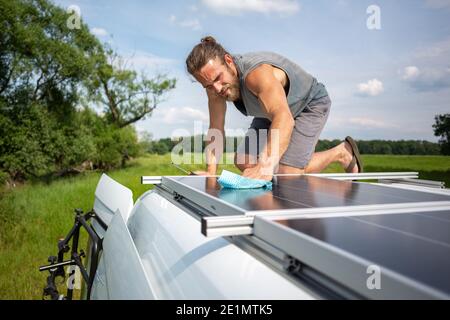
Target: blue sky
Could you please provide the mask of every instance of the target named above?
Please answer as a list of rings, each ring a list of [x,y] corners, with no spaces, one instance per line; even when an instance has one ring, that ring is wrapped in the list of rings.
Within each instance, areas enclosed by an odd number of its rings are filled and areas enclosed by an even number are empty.
[[[81,16],[100,40],[111,43],[137,69],[152,74],[164,72],[178,79],[177,87],[149,118],[136,124],[138,131],[150,131],[155,138],[168,137],[181,128],[194,134],[194,121],[203,121],[202,129],[206,131],[208,120],[207,99],[202,87],[186,74],[184,61],[191,49],[204,35],[213,35],[231,54],[262,50],[274,51],[293,60],[326,85],[333,102],[329,119],[321,138],[342,139],[349,134],[358,139],[421,139],[436,141],[431,127],[436,114],[450,112],[450,0],[335,0],[257,0],[117,1],[58,0],[54,3],[66,8],[73,4],[80,8]],[[239,129],[245,130],[251,121],[228,105],[226,127],[229,133],[239,133]],[[380,8],[381,29],[370,30],[367,26],[368,15],[367,8],[373,4]]]

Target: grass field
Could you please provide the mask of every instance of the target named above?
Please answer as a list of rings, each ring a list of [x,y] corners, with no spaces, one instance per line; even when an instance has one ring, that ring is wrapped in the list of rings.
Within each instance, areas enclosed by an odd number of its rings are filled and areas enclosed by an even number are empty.
[[[92,207],[94,196],[94,189],[102,172],[89,172],[76,177],[62,179],[48,183],[38,182],[31,182],[18,187],[12,191],[4,191],[0,195],[0,299],[40,299],[47,274],[38,272],[38,267],[46,263],[46,258],[50,255],[56,253],[56,244],[58,239],[66,235],[73,222],[73,208],[80,208],[86,211]],[[450,187],[450,157],[436,156],[387,156],[365,155],[364,160],[366,172],[395,171],[420,171],[420,178],[444,181]],[[108,173],[111,177],[132,190],[135,200],[144,192],[151,186],[140,184],[140,175],[181,175],[179,170],[170,165],[170,155],[163,156],[151,155],[131,161],[127,168]],[[343,172],[337,165],[329,167],[327,172]],[[190,169],[202,169],[201,165],[184,167]],[[225,165],[226,168],[236,171],[232,165]]]

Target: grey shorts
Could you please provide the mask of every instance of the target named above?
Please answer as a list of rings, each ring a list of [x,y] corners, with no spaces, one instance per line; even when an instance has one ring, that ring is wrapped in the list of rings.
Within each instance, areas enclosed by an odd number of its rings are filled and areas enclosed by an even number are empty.
[[[287,150],[280,159],[281,164],[302,169],[306,167],[310,161],[319,137],[326,122],[330,111],[331,102],[329,95],[310,102],[300,114],[295,119],[295,124]],[[264,147],[267,142],[267,133],[271,123],[270,119],[260,118],[254,118],[249,129],[244,138],[237,148],[237,156],[245,154],[250,155],[252,159],[257,159],[260,152]],[[256,146],[255,143],[251,144],[250,141],[256,141]],[[265,131],[261,134],[261,130]]]

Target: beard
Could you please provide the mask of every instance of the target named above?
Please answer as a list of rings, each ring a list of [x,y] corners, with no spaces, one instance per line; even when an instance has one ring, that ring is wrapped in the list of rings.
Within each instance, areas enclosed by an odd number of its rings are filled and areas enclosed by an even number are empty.
[[[230,91],[226,94],[225,98],[226,100],[231,102],[239,100],[240,96],[240,92],[239,85],[237,84],[227,84],[226,87],[225,92]]]
[[[226,89],[225,92],[229,90],[229,92],[226,96],[225,98],[226,100],[231,102],[236,101],[240,99],[240,93],[239,78],[238,73],[233,70],[226,62],[225,64],[227,69],[233,76],[234,80],[233,82],[226,85]]]

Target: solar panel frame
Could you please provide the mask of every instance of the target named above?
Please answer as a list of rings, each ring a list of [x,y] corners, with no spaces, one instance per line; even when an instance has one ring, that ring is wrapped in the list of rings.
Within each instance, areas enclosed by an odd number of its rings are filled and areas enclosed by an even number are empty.
[[[162,179],[161,184],[165,187],[169,189],[179,195],[186,198],[190,201],[204,208],[213,214],[222,215],[245,215],[245,210],[224,201],[216,197],[210,195],[206,193],[200,191],[194,188],[183,182],[183,178],[188,178],[188,177],[184,176],[176,177],[164,177],[163,175]],[[200,179],[205,178],[200,176],[188,176],[191,178],[196,179]]]

